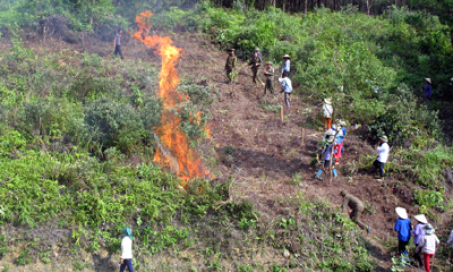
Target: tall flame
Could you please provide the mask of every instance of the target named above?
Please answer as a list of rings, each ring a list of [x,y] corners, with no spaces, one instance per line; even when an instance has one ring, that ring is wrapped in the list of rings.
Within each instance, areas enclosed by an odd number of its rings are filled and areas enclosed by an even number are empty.
[[[154,161],[166,164],[181,178],[185,181],[185,186],[189,179],[200,177],[204,178],[210,176],[209,172],[204,166],[203,162],[199,157],[196,151],[189,146],[187,136],[180,130],[179,125],[180,121],[174,112],[177,104],[189,98],[187,96],[178,92],[177,87],[180,81],[179,76],[176,70],[175,64],[182,55],[182,49],[174,46],[172,40],[168,37],[152,36],[148,35],[149,29],[147,20],[155,14],[145,11],[135,18],[139,29],[132,37],[142,42],[148,47],[153,48],[162,58],[162,69],[159,75],[160,80],[159,87],[159,94],[162,100],[163,104],[161,123],[160,127],[155,128],[156,132],[159,136],[158,143],[160,139],[159,148],[155,153]],[[200,113],[197,113],[197,119],[201,118]],[[206,134],[209,135],[209,129]]]

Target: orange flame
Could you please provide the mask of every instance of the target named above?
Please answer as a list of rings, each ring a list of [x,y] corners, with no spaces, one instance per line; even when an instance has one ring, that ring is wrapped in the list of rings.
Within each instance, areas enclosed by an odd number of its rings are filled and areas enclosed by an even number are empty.
[[[159,87],[159,94],[163,103],[161,126],[155,129],[158,135],[162,145],[162,150],[158,150],[155,155],[154,161],[163,163],[171,168],[181,178],[185,181],[185,185],[189,179],[200,177],[204,178],[210,177],[210,173],[204,166],[203,162],[199,157],[196,151],[189,147],[187,136],[179,129],[180,121],[172,109],[188,97],[178,92],[177,87],[180,81],[179,76],[176,70],[175,64],[182,55],[182,49],[174,46],[172,40],[168,37],[152,36],[148,36],[149,28],[149,18],[155,14],[145,11],[135,18],[139,29],[132,37],[142,42],[148,47],[153,48],[162,58],[162,69],[159,75],[160,80]],[[201,113],[197,113],[197,119],[201,120]],[[210,131],[207,131],[208,136]]]

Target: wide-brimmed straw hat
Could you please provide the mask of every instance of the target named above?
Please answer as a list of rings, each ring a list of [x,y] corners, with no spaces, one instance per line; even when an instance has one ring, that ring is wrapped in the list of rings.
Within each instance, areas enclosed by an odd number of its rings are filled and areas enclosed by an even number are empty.
[[[324,102],[328,104],[332,104],[331,98],[328,98],[324,99]]]
[[[255,49],[255,53],[257,51],[261,51],[260,50],[257,46]]]
[[[395,211],[400,218],[403,219],[407,219],[408,217],[408,215],[406,209],[401,207],[397,207],[396,206]]]
[[[435,229],[433,227],[430,223],[426,223],[428,224],[424,224],[426,225],[422,227],[424,228],[422,228],[426,235],[431,235],[435,233]]]
[[[235,51],[235,49],[233,48],[231,48],[226,51]]]
[[[426,216],[423,214],[418,214],[420,215],[415,215],[414,217],[418,222],[426,224],[428,223]]]
[[[432,84],[431,79],[429,78],[425,78],[425,82],[426,81],[430,84]]]
[[[266,65],[273,65],[273,63],[271,62],[266,62]]]
[[[384,142],[388,142],[388,140],[387,136],[383,135],[384,136],[380,136],[379,139],[380,140]]]
[[[291,59],[291,57],[287,54],[286,53],[283,57],[284,60],[286,58]]]

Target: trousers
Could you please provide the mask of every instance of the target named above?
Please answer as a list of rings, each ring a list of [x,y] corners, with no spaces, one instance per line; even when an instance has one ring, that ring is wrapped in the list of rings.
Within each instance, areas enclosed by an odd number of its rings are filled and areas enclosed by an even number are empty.
[[[380,176],[381,178],[385,177],[385,170],[384,172],[385,163],[381,162],[380,162],[377,160],[375,160],[373,164],[377,170],[378,168],[379,170]]]
[[[423,259],[425,268],[425,272],[431,272],[430,265],[430,260],[432,256],[433,258],[434,254],[423,253]]]
[[[120,272],[124,272],[124,271],[127,265],[129,272],[134,272],[134,270],[132,266],[132,259],[123,259],[123,264],[121,264],[120,268]]]

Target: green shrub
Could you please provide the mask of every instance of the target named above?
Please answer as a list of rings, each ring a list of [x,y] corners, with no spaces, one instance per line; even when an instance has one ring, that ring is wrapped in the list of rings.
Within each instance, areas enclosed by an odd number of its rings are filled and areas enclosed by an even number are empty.
[[[141,121],[140,117],[133,108],[126,104],[120,104],[104,97],[91,103],[85,108],[85,120],[89,133],[93,140],[97,141],[105,148],[116,146],[123,152],[129,152],[135,144],[136,144],[140,141],[143,134],[143,124]]]

